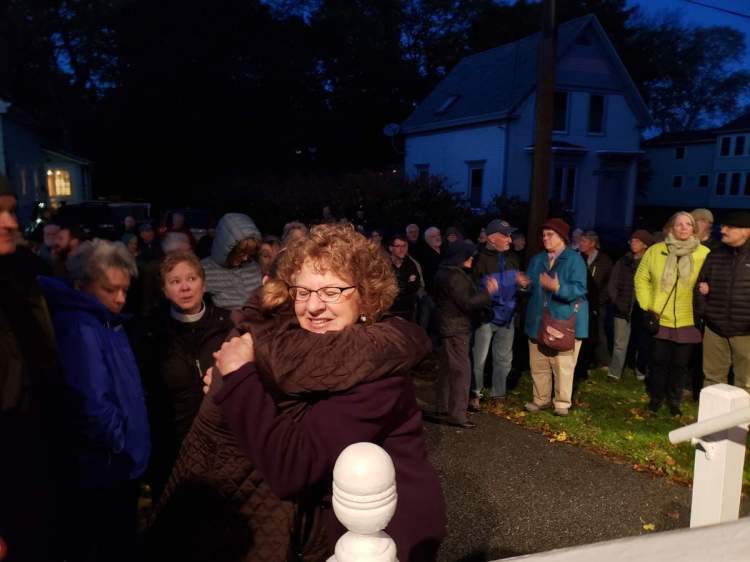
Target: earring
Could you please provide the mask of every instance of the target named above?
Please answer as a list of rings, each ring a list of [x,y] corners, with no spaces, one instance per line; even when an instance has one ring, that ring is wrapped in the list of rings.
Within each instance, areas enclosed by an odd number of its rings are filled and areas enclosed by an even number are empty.
[[[366,315],[362,314],[361,314],[359,319],[362,323],[366,322],[367,318]]]

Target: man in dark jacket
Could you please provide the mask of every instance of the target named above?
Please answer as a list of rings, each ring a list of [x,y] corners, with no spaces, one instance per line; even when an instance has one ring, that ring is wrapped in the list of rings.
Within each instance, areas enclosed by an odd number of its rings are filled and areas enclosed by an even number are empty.
[[[466,414],[471,374],[471,367],[469,357],[470,337],[475,315],[490,305],[492,295],[498,292],[499,287],[496,278],[488,278],[485,290],[481,291],[475,285],[469,273],[476,247],[471,242],[455,242],[447,246],[444,258],[436,275],[434,290],[439,332],[441,340],[441,366],[436,385],[436,415],[447,415],[449,424],[465,428],[472,428],[476,426],[468,420]]]
[[[707,257],[696,284],[697,300],[696,306],[705,323],[703,346],[703,370],[705,374],[705,385],[726,383],[730,367],[734,369],[735,385],[750,391],[750,241],[750,211],[737,211],[727,216],[722,223],[722,247],[710,253]]]
[[[394,273],[398,282],[399,292],[391,308],[390,312],[407,320],[414,321],[417,295],[421,285],[419,271],[416,264],[408,255],[408,242],[403,235],[397,234],[392,236],[389,241],[389,252]]]
[[[52,326],[47,307],[35,279],[37,257],[17,245],[19,227],[16,217],[17,198],[5,177],[0,176],[0,440],[3,450],[0,466],[0,539],[6,543],[11,560],[47,561],[53,559],[52,552],[57,546],[51,531],[58,523],[54,515],[53,459],[57,458],[55,429],[60,423],[56,407],[61,401],[63,380],[58,366]]]
[[[484,380],[484,370],[488,354],[492,349],[492,381],[491,396],[494,401],[503,401],[506,393],[506,381],[512,366],[514,333],[514,316],[516,305],[517,276],[519,267],[516,255],[510,251],[511,235],[516,229],[504,220],[496,219],[489,222],[485,229],[487,241],[474,260],[473,269],[474,281],[483,288],[489,278],[493,278],[498,282],[500,289],[492,298],[491,304],[486,316],[474,333],[473,358],[474,395],[469,404],[470,411],[477,411]]]
[[[644,380],[648,362],[649,336],[641,329],[642,315],[640,307],[635,305],[634,276],[641,259],[647,248],[655,242],[648,231],[641,229],[634,231],[629,241],[630,251],[615,264],[607,286],[607,297],[614,307],[614,341],[612,357],[608,371],[608,377],[613,380],[620,380],[630,348],[635,349],[636,355],[636,375],[639,380]]]
[[[604,323],[605,317],[606,289],[613,266],[611,259],[600,250],[599,238],[595,231],[590,230],[582,233],[579,244],[579,250],[587,265],[587,296],[589,304],[589,338],[583,342],[576,369],[576,379],[587,379],[587,369],[609,364],[609,356]]]

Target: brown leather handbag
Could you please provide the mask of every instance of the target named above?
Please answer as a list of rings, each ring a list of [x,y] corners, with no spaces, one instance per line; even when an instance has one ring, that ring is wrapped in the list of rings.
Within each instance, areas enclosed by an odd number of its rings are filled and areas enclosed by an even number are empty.
[[[575,348],[576,318],[579,308],[579,301],[575,302],[574,311],[567,319],[555,319],[551,315],[545,299],[542,315],[541,324],[537,336],[537,341],[546,347],[556,351],[569,351]]]

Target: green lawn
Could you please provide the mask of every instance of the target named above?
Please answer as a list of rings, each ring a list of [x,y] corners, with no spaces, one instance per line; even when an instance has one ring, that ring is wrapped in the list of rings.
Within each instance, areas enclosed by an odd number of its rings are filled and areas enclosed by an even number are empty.
[[[627,370],[620,382],[608,382],[605,369],[590,372],[590,379],[581,384],[575,396],[573,405],[567,417],[554,416],[549,409],[534,414],[526,412],[523,407],[524,403],[531,400],[532,393],[530,376],[526,372],[517,386],[508,396],[506,404],[492,407],[483,403],[483,409],[506,418],[520,425],[544,432],[551,440],[566,441],[585,447],[619,462],[630,464],[637,470],[661,474],[685,483],[692,482],[694,448],[689,444],[671,445],[668,440],[669,431],[697,420],[697,405],[689,398],[684,400],[682,406],[683,416],[671,417],[665,405],[656,415],[646,409],[648,398],[642,382],[636,380],[632,371]],[[750,464],[746,457],[743,489],[750,485]]]

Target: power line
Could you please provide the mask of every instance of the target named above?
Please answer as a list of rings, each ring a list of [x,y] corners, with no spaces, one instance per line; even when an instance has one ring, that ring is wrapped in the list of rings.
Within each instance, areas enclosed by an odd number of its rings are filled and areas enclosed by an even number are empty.
[[[716,6],[708,4],[694,0],[684,0],[685,2],[705,7],[712,9],[729,14],[745,18],[750,19],[750,14],[746,14],[734,11]]]

